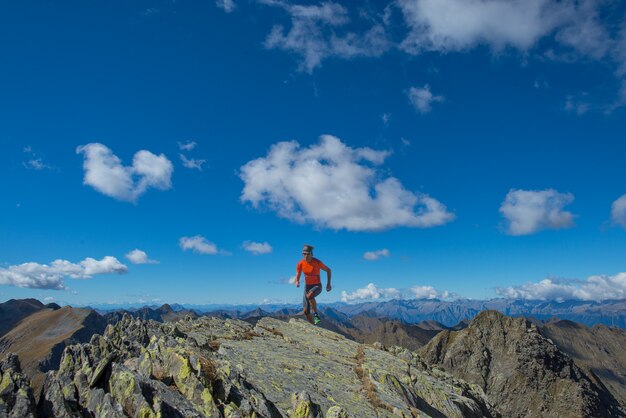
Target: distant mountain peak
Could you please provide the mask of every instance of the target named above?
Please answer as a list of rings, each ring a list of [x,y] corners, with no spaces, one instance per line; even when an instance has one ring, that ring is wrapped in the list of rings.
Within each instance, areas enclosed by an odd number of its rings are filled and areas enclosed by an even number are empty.
[[[606,416],[619,415],[619,405],[611,393],[602,386],[597,384],[594,376],[589,376],[555,345],[541,334],[537,326],[524,318],[512,318],[492,310],[479,312],[466,329],[459,331],[443,331],[433,338],[420,352],[428,363],[440,366],[457,377],[479,385],[484,389],[490,399],[497,405],[500,413],[504,416]],[[552,403],[551,399],[560,399]]]

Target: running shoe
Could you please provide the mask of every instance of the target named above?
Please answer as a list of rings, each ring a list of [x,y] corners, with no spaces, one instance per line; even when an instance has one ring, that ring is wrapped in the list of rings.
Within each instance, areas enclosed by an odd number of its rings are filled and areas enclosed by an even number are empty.
[[[321,322],[321,320],[318,314],[316,313],[315,312],[313,316],[314,320],[314,324],[316,325]]]

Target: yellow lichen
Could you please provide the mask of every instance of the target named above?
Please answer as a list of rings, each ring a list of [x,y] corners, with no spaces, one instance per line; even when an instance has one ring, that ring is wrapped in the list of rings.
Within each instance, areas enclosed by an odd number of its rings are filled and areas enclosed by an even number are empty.
[[[11,384],[13,383],[13,382],[9,373],[5,373],[0,384],[0,392],[4,392],[7,387]]]
[[[291,418],[308,418],[310,414],[310,404],[307,402],[300,402],[291,416]]]
[[[139,418],[156,418],[157,416],[147,405],[143,405],[140,409],[136,416]]]
[[[181,381],[183,381],[187,380],[192,373],[192,370],[188,359],[179,354],[175,353],[176,357],[179,359],[180,363],[180,367],[179,371],[178,376]]]

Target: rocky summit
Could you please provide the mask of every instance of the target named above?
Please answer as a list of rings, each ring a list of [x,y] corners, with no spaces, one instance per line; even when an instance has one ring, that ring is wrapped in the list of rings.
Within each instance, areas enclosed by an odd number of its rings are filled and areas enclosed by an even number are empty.
[[[484,311],[474,318],[466,329],[459,331],[443,331],[418,351],[429,364],[440,366],[458,378],[479,385],[503,416],[512,417],[598,417],[625,416],[618,402],[591,370],[585,371],[549,339],[543,336],[536,325],[523,318],[512,318],[495,311]]]
[[[64,350],[59,370],[47,372],[38,406],[34,407],[34,397],[23,386],[15,356],[3,376],[11,375],[11,389],[2,391],[0,408],[11,416],[17,416],[14,407],[40,417],[368,417],[396,417],[435,416],[464,417],[499,416],[478,385],[469,384],[423,362],[417,354],[401,348],[386,348],[379,344],[363,345],[298,319],[284,321],[265,317],[254,325],[238,320],[205,317],[164,324],[125,316],[119,323],[108,326],[103,335],[94,335],[89,343],[71,345]]]

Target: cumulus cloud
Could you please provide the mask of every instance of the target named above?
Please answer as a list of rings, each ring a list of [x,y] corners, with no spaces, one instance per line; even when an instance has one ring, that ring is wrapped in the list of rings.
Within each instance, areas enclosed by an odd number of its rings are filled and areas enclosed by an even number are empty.
[[[410,290],[413,295],[416,299],[447,299],[456,295],[446,290],[442,291],[438,290],[431,286],[413,286]]]
[[[158,261],[149,259],[147,253],[143,251],[138,249],[134,249],[126,254],[125,257],[134,264],[158,264]]]
[[[245,250],[255,255],[267,254],[272,252],[273,248],[269,243],[265,242],[261,243],[259,242],[245,241],[242,246]]]
[[[184,155],[183,154],[179,154],[181,160],[185,168],[194,169],[198,169],[196,170],[202,171],[203,167],[202,167],[206,162],[206,160],[202,159],[198,159],[188,158]]]
[[[215,244],[209,241],[204,237],[200,235],[198,235],[191,237],[181,237],[179,240],[179,244],[182,250],[190,250],[196,253],[202,254],[215,255],[220,254],[227,255],[227,252],[219,249]]]
[[[342,291],[342,296],[341,298],[343,302],[349,302],[357,300],[365,300],[387,298],[402,298],[402,293],[398,290],[394,288],[378,288],[374,283],[370,283],[364,288],[358,289],[351,293],[347,293],[346,291]]]
[[[379,56],[389,49],[390,45],[384,25],[379,22],[370,27],[367,31],[361,33],[347,32],[338,35],[338,31],[350,22],[348,9],[340,4],[331,1],[322,3],[318,5],[300,5],[278,0],[260,0],[264,4],[280,8],[287,12],[291,19],[291,27],[287,30],[281,25],[275,25],[265,40],[265,46],[269,49],[279,49],[294,53],[302,57],[299,69],[311,73],[315,68],[320,66],[323,60],[329,57],[335,56],[343,58],[351,58],[359,56],[374,57]]]
[[[454,217],[443,204],[425,194],[410,192],[403,187],[399,180],[393,177],[384,178],[383,174],[375,168],[383,163],[390,153],[366,148],[351,148],[334,136],[323,135],[318,144],[302,149],[296,141],[275,143],[266,156],[249,162],[240,168],[240,176],[245,184],[241,197],[241,201],[250,203],[256,208],[263,206],[275,211],[279,216],[300,223],[310,222],[320,227],[358,231],[383,230],[399,226],[420,227],[434,227],[451,221]]]
[[[569,300],[601,301],[605,300],[622,299],[626,299],[626,273],[622,272],[612,276],[598,275],[589,277],[585,280],[580,281],[549,278],[543,280],[537,283],[529,283],[519,286],[515,286],[503,288],[496,288],[496,293],[504,297],[514,299],[539,300],[554,300],[558,301]]]
[[[601,3],[594,0],[573,1],[537,0],[399,0],[398,3],[410,32],[400,46],[409,53],[416,54],[426,51],[460,51],[469,49],[479,45],[487,45],[497,51],[509,46],[522,51],[527,51],[536,45],[540,39],[554,34],[554,39],[563,46],[571,48],[580,54],[602,59],[608,52],[613,41],[599,18]]]
[[[574,216],[571,212],[563,211],[563,207],[569,204],[574,200],[574,196],[570,193],[560,193],[553,189],[549,189],[541,191],[521,190],[512,189],[507,195],[500,208],[501,213],[507,221],[507,232],[511,235],[529,235],[545,229],[558,229],[572,227]]]
[[[134,202],[150,187],[163,190],[171,189],[171,177],[173,170],[173,164],[162,154],[158,156],[146,150],[138,151],[134,156],[132,166],[124,166],[119,158],[105,145],[98,143],[92,143],[77,147],[76,152],[84,155],[83,167],[85,172],[84,179],[85,184],[108,196],[125,201]]]
[[[92,276],[102,274],[122,274],[127,273],[128,268],[114,257],[110,256],[106,256],[100,260],[91,258],[87,258],[78,263],[72,263],[66,260],[59,259],[54,261],[49,265],[31,262],[0,269],[0,284],[26,288],[33,288],[62,290],[66,289],[64,282],[64,278],[78,279],[90,279]]]
[[[363,258],[367,260],[374,261],[379,259],[382,257],[388,257],[390,253],[388,249],[383,249],[379,250],[366,252],[364,253]]]
[[[626,229],[626,193],[619,198],[613,202],[611,209],[611,219],[614,224],[619,225]]]
[[[439,95],[433,95],[428,84],[422,88],[412,87],[406,92],[411,103],[417,111],[423,114],[432,111],[432,103],[440,102],[444,101],[444,97]]]
[[[230,13],[236,9],[236,5],[234,1],[235,0],[216,0],[215,5],[219,8],[223,10],[227,13]]]

